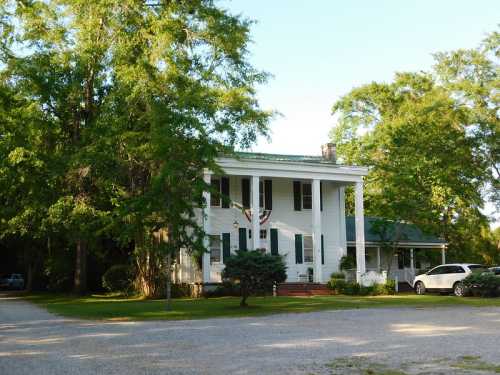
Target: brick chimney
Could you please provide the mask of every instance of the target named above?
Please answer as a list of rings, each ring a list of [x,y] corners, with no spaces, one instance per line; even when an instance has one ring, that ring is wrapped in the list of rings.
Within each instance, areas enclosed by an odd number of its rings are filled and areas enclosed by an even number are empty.
[[[328,143],[321,146],[322,156],[324,160],[332,162],[336,162],[336,145],[333,143]]]

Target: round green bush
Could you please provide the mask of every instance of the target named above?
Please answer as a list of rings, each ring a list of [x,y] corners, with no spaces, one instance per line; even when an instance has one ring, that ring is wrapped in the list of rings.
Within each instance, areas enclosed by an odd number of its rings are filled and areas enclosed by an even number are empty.
[[[102,284],[105,289],[111,292],[122,292],[126,293],[131,290],[132,282],[132,274],[130,266],[126,265],[114,265],[109,268],[104,274],[102,278]]]
[[[471,294],[475,296],[484,297],[495,297],[500,296],[500,277],[490,272],[486,272],[482,273],[473,273],[468,276],[463,280],[463,284]]]

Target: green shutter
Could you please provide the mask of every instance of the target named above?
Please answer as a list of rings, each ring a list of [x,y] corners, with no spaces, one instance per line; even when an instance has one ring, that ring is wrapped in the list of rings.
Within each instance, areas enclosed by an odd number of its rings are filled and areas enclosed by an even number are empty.
[[[223,257],[223,262],[225,262],[230,256],[230,233],[222,233],[222,237]]]
[[[222,177],[221,180],[221,188],[222,202],[221,207],[224,208],[230,208],[230,191],[229,178],[227,177]]]
[[[271,254],[273,255],[277,255],[279,254],[278,247],[278,229],[273,228],[271,229],[270,230],[270,234]]]
[[[293,192],[294,198],[293,196],[294,202],[294,210],[297,211],[301,211],[301,182],[299,181],[293,181]]]
[[[295,250],[296,264],[302,264],[303,262],[303,250],[302,235],[300,234],[296,234],[295,237]]]
[[[324,264],[325,263],[324,252],[324,237],[322,233],[321,238],[321,264]]]
[[[265,180],[264,183],[264,194],[265,198],[264,207],[266,210],[272,210],[272,180]]]
[[[246,228],[239,228],[239,250],[246,251],[247,251],[247,239]]]

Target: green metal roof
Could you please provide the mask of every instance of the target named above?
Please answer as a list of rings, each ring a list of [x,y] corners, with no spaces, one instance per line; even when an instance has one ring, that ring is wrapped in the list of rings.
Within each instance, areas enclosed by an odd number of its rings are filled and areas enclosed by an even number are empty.
[[[424,232],[414,224],[402,223],[400,238],[398,242],[403,243],[420,243],[445,244],[445,241],[433,235]],[[364,220],[365,242],[382,242],[380,231],[375,229],[380,218],[374,217],[365,217]],[[355,242],[355,218],[351,216],[346,216],[346,233],[347,241]],[[389,242],[395,240],[396,233],[396,227],[394,221],[387,226],[387,238],[384,240]]]
[[[331,164],[335,165],[337,163],[334,161],[325,159],[321,156],[295,155],[273,154],[264,153],[244,152],[235,152],[236,157],[243,159],[259,160],[280,161],[297,162],[310,163],[327,164]]]

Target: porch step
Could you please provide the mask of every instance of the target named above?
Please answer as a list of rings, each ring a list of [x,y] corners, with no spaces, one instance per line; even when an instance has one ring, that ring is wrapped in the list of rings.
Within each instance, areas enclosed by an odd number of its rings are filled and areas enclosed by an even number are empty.
[[[326,284],[312,283],[282,283],[278,284],[277,291],[277,296],[303,296],[324,295],[328,295],[332,294],[330,289],[328,288]]]

